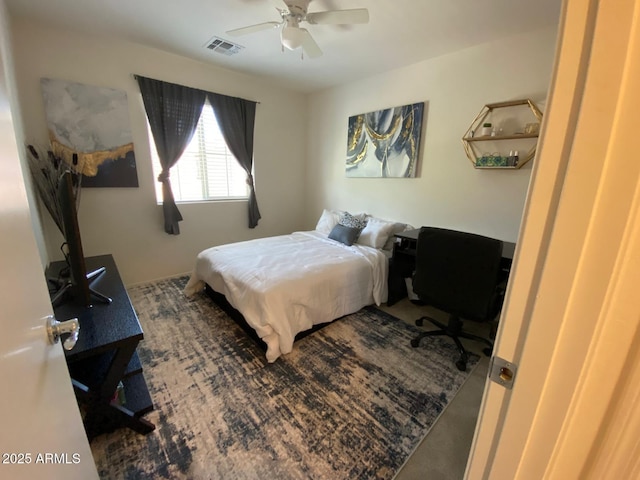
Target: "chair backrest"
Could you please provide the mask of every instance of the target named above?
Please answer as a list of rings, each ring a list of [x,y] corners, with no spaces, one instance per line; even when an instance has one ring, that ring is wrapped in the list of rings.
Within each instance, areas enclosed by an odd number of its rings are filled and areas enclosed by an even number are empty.
[[[413,280],[413,290],[422,301],[437,308],[466,319],[478,321],[490,320],[496,316],[500,307],[497,291],[502,253],[502,241],[480,235],[433,227],[422,227],[418,237],[416,257],[416,269]]]

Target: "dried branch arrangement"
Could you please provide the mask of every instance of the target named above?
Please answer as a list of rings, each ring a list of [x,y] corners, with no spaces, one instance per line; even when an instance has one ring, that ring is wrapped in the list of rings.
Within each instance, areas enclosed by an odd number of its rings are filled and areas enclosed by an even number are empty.
[[[50,150],[36,147],[32,145],[27,145],[28,162],[29,166],[35,186],[42,201],[58,227],[64,236],[59,199],[59,180],[66,171],[71,171],[73,175],[73,182],[74,196],[76,200],[76,208],[79,207],[82,174],[78,172],[82,171],[77,164],[77,155],[73,159],[76,165],[71,165],[58,157]]]

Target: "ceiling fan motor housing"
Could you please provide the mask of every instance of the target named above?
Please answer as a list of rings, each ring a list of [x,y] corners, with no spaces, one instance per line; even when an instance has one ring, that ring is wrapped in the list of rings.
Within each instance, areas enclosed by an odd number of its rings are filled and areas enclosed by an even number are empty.
[[[311,0],[288,0],[281,2],[286,5],[288,12],[292,16],[296,16],[300,20],[306,15],[310,1]]]

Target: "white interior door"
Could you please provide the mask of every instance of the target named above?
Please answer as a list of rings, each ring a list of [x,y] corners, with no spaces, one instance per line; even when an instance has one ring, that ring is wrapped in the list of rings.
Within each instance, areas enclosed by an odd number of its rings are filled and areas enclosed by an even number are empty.
[[[640,378],[637,362],[640,319],[637,291],[637,254],[640,249],[640,165],[624,158],[635,149],[640,99],[640,1],[626,0],[611,3],[594,0],[565,0],[552,90],[516,257],[516,263],[495,354],[520,364],[513,391],[488,383],[467,473],[470,479],[519,478],[637,478],[640,468],[637,446],[637,428],[640,416],[635,408],[640,389],[632,379]]]
[[[52,310],[33,231],[23,175],[19,160],[5,79],[5,62],[0,52],[0,293],[1,316],[0,355],[0,479],[98,479],[97,473],[71,384],[61,344],[49,345],[44,321]]]

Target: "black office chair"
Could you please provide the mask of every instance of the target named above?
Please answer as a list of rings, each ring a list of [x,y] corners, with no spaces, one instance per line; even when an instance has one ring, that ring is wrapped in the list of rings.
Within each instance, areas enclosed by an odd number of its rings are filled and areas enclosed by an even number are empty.
[[[489,339],[464,332],[462,319],[483,322],[495,319],[500,311],[504,295],[504,279],[501,273],[502,241],[474,234],[432,227],[422,227],[418,236],[415,273],[413,279],[413,289],[421,302],[448,313],[449,319],[446,325],[426,315],[415,321],[420,327],[426,319],[440,330],[423,332],[410,342],[413,347],[417,347],[422,339],[429,336],[447,335],[453,339],[460,353],[460,358],[455,364],[459,370],[465,371],[468,355],[459,338],[471,339],[485,343],[488,347],[484,351],[485,355],[490,355],[494,345]]]

